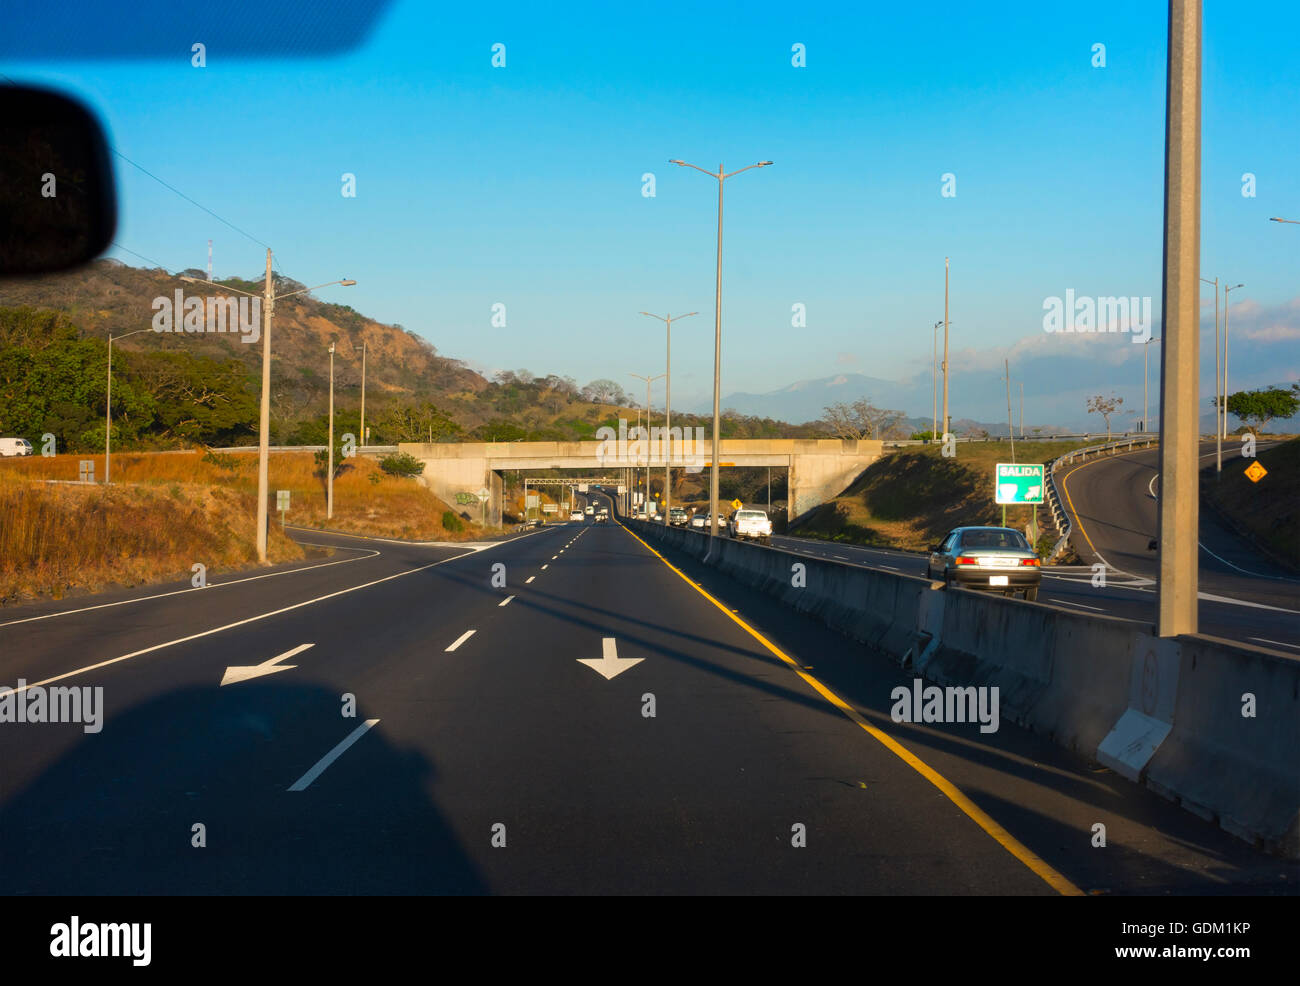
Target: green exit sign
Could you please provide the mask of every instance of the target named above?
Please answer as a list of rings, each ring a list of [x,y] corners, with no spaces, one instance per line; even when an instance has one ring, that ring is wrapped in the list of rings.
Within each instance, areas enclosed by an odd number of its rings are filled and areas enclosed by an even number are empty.
[[[1010,464],[1000,463],[995,465],[995,503],[1008,505],[1017,504],[1040,504],[1044,502],[1044,466],[1040,464]]]

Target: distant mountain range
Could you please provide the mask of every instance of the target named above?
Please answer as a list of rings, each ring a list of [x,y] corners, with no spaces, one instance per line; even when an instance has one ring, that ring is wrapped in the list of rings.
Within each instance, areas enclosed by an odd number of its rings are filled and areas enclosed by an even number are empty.
[[[892,381],[856,373],[845,373],[801,381],[764,393],[734,392],[723,397],[721,404],[740,413],[799,423],[821,419],[827,405],[865,398],[878,407],[902,411],[915,428],[929,430],[933,417],[933,392],[930,380]],[[1042,434],[1106,432],[1101,416],[1086,414],[1086,398],[1100,392],[1111,393],[1111,387],[1081,386],[1077,378],[1079,366],[1043,366],[1054,361],[1039,359],[1024,371],[1024,422],[1026,431],[1039,426]],[[974,371],[954,374],[950,383],[949,404],[955,431],[960,434],[969,425],[983,428],[993,435],[1006,434],[1006,385],[1000,371]],[[1131,393],[1120,412],[1111,418],[1112,431],[1134,430],[1141,415],[1141,377],[1136,381],[1137,407],[1131,406]],[[1013,365],[1011,399],[1012,423],[1017,434],[1020,429],[1020,381]],[[1270,431],[1300,431],[1300,415],[1287,421],[1270,422]],[[1155,373],[1152,377],[1149,414],[1154,422],[1158,415]],[[1210,408],[1202,417],[1202,431],[1214,429],[1214,412]],[[1230,430],[1241,423],[1230,415]],[[942,414],[942,390],[938,399]]]

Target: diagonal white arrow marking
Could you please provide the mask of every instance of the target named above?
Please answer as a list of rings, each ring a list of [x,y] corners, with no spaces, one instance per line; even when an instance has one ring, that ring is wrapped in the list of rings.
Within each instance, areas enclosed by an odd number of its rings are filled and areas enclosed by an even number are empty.
[[[640,658],[627,659],[617,657],[615,638],[603,638],[602,645],[603,655],[601,659],[578,659],[579,663],[583,663],[600,674],[609,681],[644,659]]]
[[[228,666],[219,685],[223,686],[282,671],[292,669],[297,666],[285,665],[279,665],[278,662],[288,659],[315,646],[311,643],[307,643],[285,652],[258,665],[252,666]]]

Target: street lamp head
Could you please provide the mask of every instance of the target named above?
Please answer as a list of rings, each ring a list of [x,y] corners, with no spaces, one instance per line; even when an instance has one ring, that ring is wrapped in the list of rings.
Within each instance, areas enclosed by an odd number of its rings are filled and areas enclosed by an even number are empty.
[[[332,355],[335,353],[335,343],[331,342],[328,352]]]
[[[352,286],[356,285],[357,281],[350,279],[345,279],[339,282],[341,286]]]
[[[1233,286],[1230,288],[1225,288],[1225,292],[1227,290],[1234,290],[1239,288],[1244,287],[1244,284],[1240,284]]]
[[[675,164],[679,166],[686,166],[686,162],[678,159],[670,159],[669,163]]]
[[[770,160],[766,161],[762,161],[758,163],[758,167],[771,166],[774,162]]]

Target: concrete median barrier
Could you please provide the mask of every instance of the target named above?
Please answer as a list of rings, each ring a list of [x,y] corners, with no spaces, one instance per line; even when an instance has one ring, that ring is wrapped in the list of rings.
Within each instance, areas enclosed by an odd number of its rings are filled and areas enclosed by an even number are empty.
[[[1099,762],[1265,850],[1300,860],[1300,661],[1229,641],[1195,635],[1164,640],[1132,622],[958,589],[939,589],[927,580],[723,538],[713,541],[703,533],[632,522],[628,526],[650,543],[685,553],[883,653],[941,685],[998,687],[1002,716]]]

